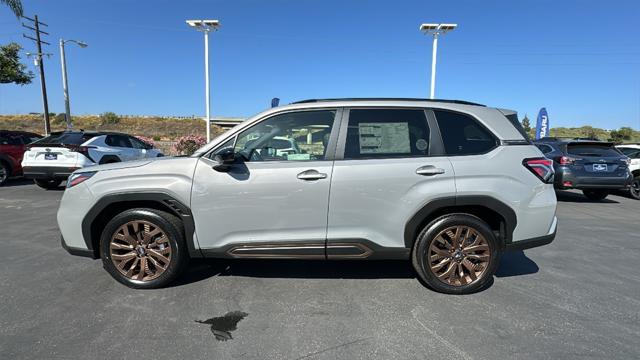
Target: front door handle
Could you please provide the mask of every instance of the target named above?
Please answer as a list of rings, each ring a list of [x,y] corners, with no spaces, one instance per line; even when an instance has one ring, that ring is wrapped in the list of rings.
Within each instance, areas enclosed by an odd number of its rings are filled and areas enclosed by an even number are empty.
[[[297,175],[297,178],[303,180],[307,181],[324,179],[327,178],[327,174],[323,173],[320,173],[316,170],[311,169],[302,172]]]
[[[422,175],[425,176],[432,176],[445,173],[445,170],[441,168],[438,168],[432,165],[426,165],[416,169],[416,174]]]

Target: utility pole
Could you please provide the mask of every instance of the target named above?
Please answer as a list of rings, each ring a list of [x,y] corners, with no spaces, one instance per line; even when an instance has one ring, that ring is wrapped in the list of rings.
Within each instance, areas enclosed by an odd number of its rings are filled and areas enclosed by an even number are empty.
[[[41,40],[41,34],[48,35],[50,34],[40,29],[40,25],[47,26],[48,25],[39,21],[36,14],[33,19],[24,16],[22,17],[34,23],[34,28],[23,23],[22,26],[35,32],[35,38],[32,37],[25,34],[23,36],[36,42],[37,46],[36,63],[39,68],[42,96],[43,102],[45,135],[49,135],[51,131],[47,97],[45,77],[43,57],[42,44],[50,45],[48,42]]]

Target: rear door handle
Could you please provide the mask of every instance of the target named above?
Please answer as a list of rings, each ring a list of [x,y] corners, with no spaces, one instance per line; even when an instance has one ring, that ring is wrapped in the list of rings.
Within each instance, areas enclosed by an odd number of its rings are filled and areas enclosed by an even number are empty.
[[[327,174],[325,173],[320,173],[316,170],[312,169],[301,172],[297,176],[297,178],[303,180],[307,181],[318,180],[327,178]]]
[[[416,174],[422,175],[425,176],[432,176],[445,173],[445,170],[441,168],[438,168],[432,165],[426,165],[416,169]]]

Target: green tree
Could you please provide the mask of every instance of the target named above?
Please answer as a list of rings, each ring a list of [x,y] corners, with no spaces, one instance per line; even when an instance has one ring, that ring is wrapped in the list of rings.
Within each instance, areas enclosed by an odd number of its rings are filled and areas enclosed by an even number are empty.
[[[20,45],[16,43],[9,43],[8,45],[0,46],[0,83],[13,83],[23,85],[31,83],[34,76],[31,71],[26,71],[26,66],[19,61],[19,51],[22,49]]]
[[[629,127],[621,127],[620,129],[616,130],[612,130],[610,133],[610,137],[609,141],[611,141],[617,143],[621,143],[624,141],[630,141],[633,135],[633,129]]]
[[[530,120],[526,114],[522,121],[522,125],[526,133],[529,134],[531,131],[531,127]]]
[[[15,15],[15,16],[19,18],[24,15],[23,14],[23,7],[21,1],[22,0],[0,0],[0,4],[6,5]]]
[[[106,112],[100,115],[101,126],[102,125],[115,125],[120,123],[120,119],[115,113],[111,112]]]

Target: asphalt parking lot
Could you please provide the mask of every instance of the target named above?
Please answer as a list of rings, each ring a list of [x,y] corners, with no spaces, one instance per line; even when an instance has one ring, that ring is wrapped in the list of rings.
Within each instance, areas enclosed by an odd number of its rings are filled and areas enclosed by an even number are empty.
[[[504,256],[494,283],[482,292],[467,296],[446,296],[425,288],[415,278],[407,262],[297,262],[275,261],[236,262],[194,261],[189,272],[173,287],[157,290],[132,290],[116,282],[102,268],[101,262],[69,255],[60,247],[55,215],[62,191],[45,191],[26,181],[13,181],[0,189],[0,358],[9,359],[147,358],[170,359],[387,359],[613,358],[626,359],[640,358],[640,201],[614,194],[601,203],[588,202],[579,192],[559,192],[559,231],[554,244]],[[228,327],[225,334],[213,334],[210,325],[195,322],[225,316],[212,322]]]

